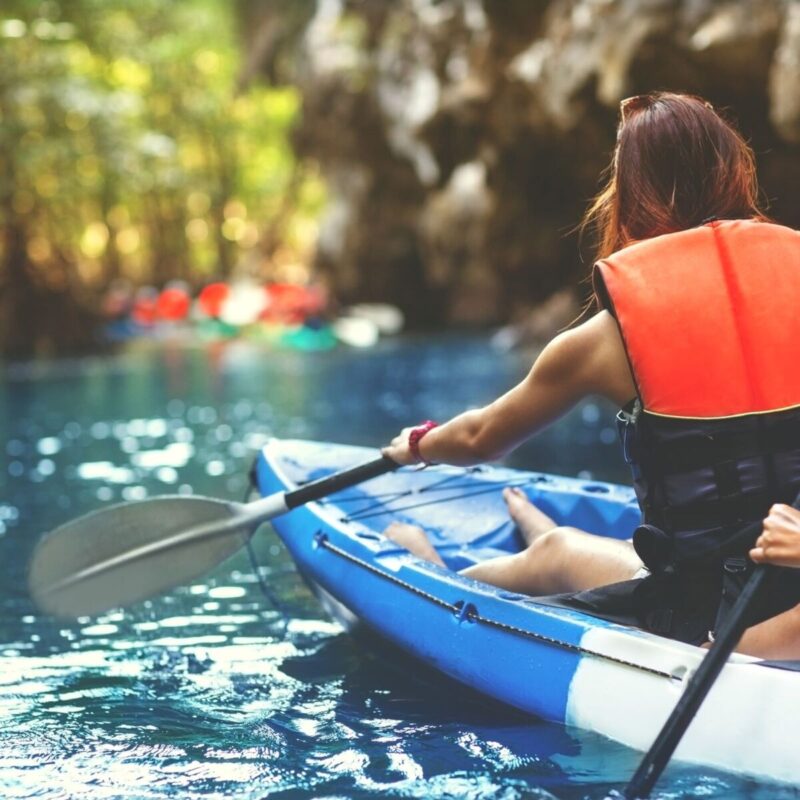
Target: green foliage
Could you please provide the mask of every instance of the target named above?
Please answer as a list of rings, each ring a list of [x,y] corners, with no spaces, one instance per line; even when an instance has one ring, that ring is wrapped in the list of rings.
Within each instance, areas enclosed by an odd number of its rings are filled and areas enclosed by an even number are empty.
[[[0,15],[0,231],[0,267],[7,282],[22,267],[40,284],[94,295],[114,277],[158,284],[177,276],[198,282],[213,274],[227,274],[240,263],[266,275],[276,261],[296,259],[307,246],[324,195],[319,180],[293,157],[288,137],[299,110],[298,95],[290,88],[257,87],[235,96],[240,57],[233,7],[227,0],[4,0]]]

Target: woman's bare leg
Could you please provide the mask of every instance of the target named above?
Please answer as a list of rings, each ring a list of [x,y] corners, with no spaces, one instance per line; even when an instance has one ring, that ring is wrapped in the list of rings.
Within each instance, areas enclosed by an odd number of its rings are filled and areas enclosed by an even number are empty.
[[[643,565],[630,543],[587,533],[575,528],[559,526],[531,503],[519,490],[508,489],[503,493],[511,515],[529,547],[518,553],[489,560],[464,570],[463,575],[512,591],[534,595],[583,590],[632,578]],[[445,566],[443,561],[420,528],[396,523],[385,530],[386,535],[421,558]]]
[[[523,493],[508,489],[504,493],[509,510],[528,546],[520,553],[500,557],[478,564],[463,571],[469,577],[512,591],[534,595],[584,590],[632,578],[643,566],[630,543],[590,534],[578,529],[558,526],[531,503]],[[738,652],[765,659],[800,659],[800,605],[786,612],[749,628],[736,648]],[[446,566],[420,527],[396,523],[386,530],[386,535],[420,558]]]
[[[632,578],[643,566],[630,543],[598,536],[573,528],[558,527],[531,503],[523,493],[507,490],[505,495],[511,514],[529,545],[525,550],[515,555],[494,559],[465,570],[465,574],[475,579],[527,594],[541,594],[578,591]],[[800,605],[749,628],[736,648],[737,652],[767,659],[800,659]]]
[[[747,629],[736,648],[737,652],[761,658],[775,660],[795,660],[800,659],[800,605],[751,627]]]

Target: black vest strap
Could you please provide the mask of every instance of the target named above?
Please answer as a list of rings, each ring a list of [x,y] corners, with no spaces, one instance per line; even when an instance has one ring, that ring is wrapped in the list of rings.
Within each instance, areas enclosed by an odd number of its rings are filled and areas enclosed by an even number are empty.
[[[766,515],[771,505],[775,503],[791,503],[800,488],[800,484],[794,484],[774,493],[765,490],[745,493],[728,493],[718,484],[720,495],[719,499],[707,500],[680,507],[670,506],[651,511],[646,516],[646,521],[664,530],[676,532],[687,531],[700,531],[704,529],[716,529],[746,524],[762,520]]]
[[[777,419],[769,419],[766,415],[749,418],[737,431],[735,421],[720,421],[720,431],[708,431],[708,423],[692,420],[679,421],[684,429],[683,435],[670,438],[661,437],[658,448],[647,453],[647,459],[654,469],[665,475],[695,471],[715,464],[738,461],[800,450],[800,418],[796,409],[781,413]],[[676,421],[670,420],[671,427],[676,427]]]
[[[690,532],[693,540],[702,530],[708,530],[708,548],[722,547],[729,532],[721,529],[744,525],[762,518],[774,502],[792,503],[800,487],[800,408],[785,411],[737,418],[704,420],[667,418],[642,412],[621,412],[618,417],[625,458],[632,468],[635,486],[646,522],[658,527],[676,540],[676,552],[680,551],[683,532]]]

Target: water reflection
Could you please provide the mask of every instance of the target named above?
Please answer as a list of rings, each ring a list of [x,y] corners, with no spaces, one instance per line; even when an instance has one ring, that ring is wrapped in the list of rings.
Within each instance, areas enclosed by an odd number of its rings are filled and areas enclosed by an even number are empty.
[[[611,786],[625,783],[637,756],[606,741],[537,722],[485,702],[396,653],[354,641],[326,619],[297,576],[281,543],[266,529],[256,539],[257,554],[280,609],[263,596],[245,553],[239,553],[207,578],[131,609],[68,623],[39,617],[26,599],[24,575],[31,548],[41,532],[107,503],[168,493],[242,499],[248,490],[247,472],[253,455],[269,436],[305,437],[372,445],[386,441],[402,425],[424,418],[441,418],[492,399],[526,372],[525,359],[493,353],[479,340],[390,343],[368,353],[276,354],[245,343],[207,348],[159,346],[117,358],[14,365],[0,380],[0,436],[7,456],[0,477],[0,776],[3,797],[372,797],[603,797]],[[610,409],[594,402],[584,404],[546,435],[514,455],[512,462],[555,472],[623,478]],[[703,772],[677,770],[662,796],[756,797],[756,788],[744,782]],[[775,798],[794,796],[772,788]]]

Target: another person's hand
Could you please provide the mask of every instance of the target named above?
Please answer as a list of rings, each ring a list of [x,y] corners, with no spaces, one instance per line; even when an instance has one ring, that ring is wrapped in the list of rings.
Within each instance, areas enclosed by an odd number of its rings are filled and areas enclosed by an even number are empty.
[[[783,504],[775,504],[770,510],[763,524],[763,530],[754,547],[750,552],[750,556],[754,562],[791,567],[800,567],[800,510]]]

